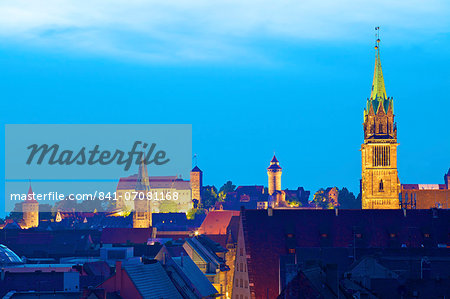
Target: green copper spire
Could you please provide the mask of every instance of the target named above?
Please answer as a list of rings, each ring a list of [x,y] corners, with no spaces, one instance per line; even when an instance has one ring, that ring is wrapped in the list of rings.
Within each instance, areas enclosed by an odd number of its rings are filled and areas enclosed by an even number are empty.
[[[384,81],[381,64],[380,55],[380,50],[379,45],[380,41],[378,33],[379,31],[379,27],[376,27],[377,33],[377,37],[375,49],[376,49],[375,67],[372,87],[370,99],[372,100],[379,99],[377,100],[386,99],[386,94]]]

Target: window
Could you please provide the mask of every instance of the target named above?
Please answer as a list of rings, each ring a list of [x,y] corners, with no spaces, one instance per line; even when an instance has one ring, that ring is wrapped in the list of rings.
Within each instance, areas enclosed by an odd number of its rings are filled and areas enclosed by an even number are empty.
[[[239,285],[239,281],[240,280],[236,279],[236,287],[240,286]]]
[[[243,272],[243,263],[240,263],[240,272]]]
[[[388,146],[374,146],[372,150],[373,167],[374,166],[390,166],[390,147]]]
[[[295,253],[295,249],[293,248],[289,248],[289,254],[294,254]]]
[[[245,288],[248,288],[248,282],[249,281],[245,280]]]
[[[243,256],[243,248],[240,248],[240,256]]]
[[[240,279],[240,287],[243,288],[243,281],[244,280]]]
[[[383,180],[380,180],[379,187],[379,191],[383,191],[384,187],[383,184]]]
[[[246,262],[245,264],[244,262],[244,272],[247,272]]]

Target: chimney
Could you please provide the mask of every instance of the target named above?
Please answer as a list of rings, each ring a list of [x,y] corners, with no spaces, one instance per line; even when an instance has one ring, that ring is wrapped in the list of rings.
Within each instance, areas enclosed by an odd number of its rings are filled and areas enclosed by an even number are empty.
[[[151,238],[154,239],[156,238],[157,234],[157,228],[156,227],[152,227]]]
[[[116,291],[120,291],[121,287],[122,266],[122,262],[120,261],[116,261],[116,267],[115,272],[116,270],[115,279],[115,289]]]
[[[405,218],[406,216],[406,209],[403,209],[403,214]]]
[[[268,215],[269,217],[273,216],[273,208],[272,207],[268,207],[267,212],[268,210]]]
[[[335,211],[335,215],[338,216],[338,208],[336,206]]]

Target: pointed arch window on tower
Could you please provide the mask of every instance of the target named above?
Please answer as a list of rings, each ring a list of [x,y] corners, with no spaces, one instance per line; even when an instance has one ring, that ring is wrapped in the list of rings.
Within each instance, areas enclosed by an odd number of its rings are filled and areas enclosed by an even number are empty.
[[[379,187],[379,191],[382,192],[383,192],[384,187],[383,184],[383,180],[380,180]]]

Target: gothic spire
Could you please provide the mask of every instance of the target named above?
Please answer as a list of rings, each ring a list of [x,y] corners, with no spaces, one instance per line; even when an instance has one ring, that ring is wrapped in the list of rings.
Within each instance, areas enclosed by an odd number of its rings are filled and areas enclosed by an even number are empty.
[[[377,37],[375,48],[376,50],[375,65],[373,81],[370,99],[373,100],[382,100],[386,99],[386,94],[384,81],[380,57],[380,46],[379,31],[379,27],[376,27],[375,29],[377,33],[376,35]]]
[[[141,156],[141,162],[139,166],[139,169],[137,179],[136,190],[141,190],[139,191],[145,190],[149,191],[149,178],[148,173],[147,166],[145,162],[145,155],[142,151]]]

